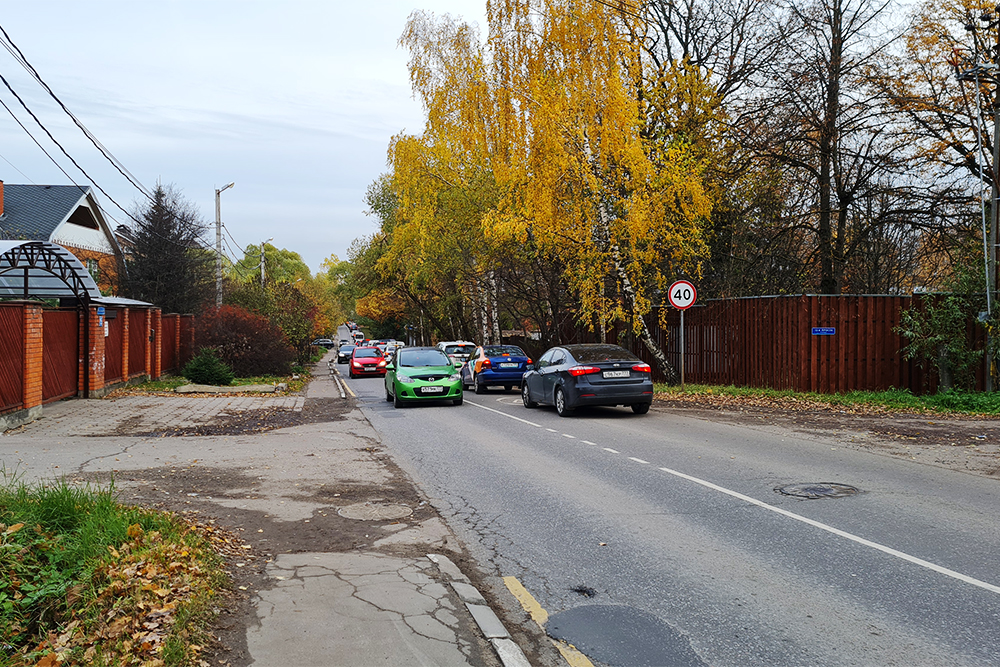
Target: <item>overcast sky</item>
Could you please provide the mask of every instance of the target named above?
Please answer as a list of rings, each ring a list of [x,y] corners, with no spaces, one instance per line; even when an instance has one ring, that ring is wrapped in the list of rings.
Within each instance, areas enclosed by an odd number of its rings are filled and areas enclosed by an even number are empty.
[[[423,111],[412,97],[406,67],[407,53],[396,45],[407,17],[415,9],[462,17],[483,27],[484,0],[294,0],[259,2],[254,0],[68,1],[3,2],[0,24],[59,98],[144,185],[151,188],[158,182],[175,185],[213,227],[209,239],[214,243],[214,190],[234,180],[236,186],[222,194],[222,215],[232,251],[274,236],[273,246],[298,252],[314,272],[331,253],[345,259],[352,240],[375,231],[375,222],[365,214],[364,191],[386,168],[386,151],[390,138],[398,132],[420,133]],[[56,138],[108,194],[95,193],[103,208],[121,223],[126,217],[110,199],[131,211],[141,196],[98,152],[53,101],[6,50],[0,49],[0,72]],[[0,179],[7,183],[72,184],[0,106]],[[0,83],[0,98],[78,184],[89,183],[31,119],[8,89]]]

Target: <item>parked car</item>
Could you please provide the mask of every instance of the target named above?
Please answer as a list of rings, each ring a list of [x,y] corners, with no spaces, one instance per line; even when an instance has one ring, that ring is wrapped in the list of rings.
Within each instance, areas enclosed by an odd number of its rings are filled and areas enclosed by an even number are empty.
[[[451,360],[458,365],[465,362],[468,357],[474,352],[477,347],[475,343],[467,341],[444,341],[437,343],[436,348],[444,352],[448,355]]]
[[[326,338],[320,338],[312,341],[311,345],[323,347],[328,350],[337,346],[332,339]]]
[[[374,347],[355,347],[351,355],[349,370],[349,377],[352,378],[367,376],[384,376],[386,373],[386,362],[380,351]]]
[[[338,364],[344,364],[348,363],[356,346],[352,344],[346,344],[339,347],[337,359]]]
[[[477,347],[461,369],[463,388],[474,388],[477,394],[486,393],[488,386],[502,385],[507,392],[513,387],[520,387],[523,374],[531,368],[532,361],[519,346],[507,345],[489,345]]]
[[[385,374],[385,398],[398,408],[407,403],[441,400],[451,400],[454,405],[462,405],[464,395],[460,377],[455,366],[443,351],[429,347],[408,347],[400,349],[394,357]]]
[[[576,344],[550,348],[540,357],[534,369],[525,373],[521,387],[522,400],[525,407],[533,408],[540,404],[553,404],[559,416],[569,416],[578,406],[602,406],[629,405],[636,414],[647,414],[652,401],[653,387],[650,366],[628,351],[616,345],[604,344]]]

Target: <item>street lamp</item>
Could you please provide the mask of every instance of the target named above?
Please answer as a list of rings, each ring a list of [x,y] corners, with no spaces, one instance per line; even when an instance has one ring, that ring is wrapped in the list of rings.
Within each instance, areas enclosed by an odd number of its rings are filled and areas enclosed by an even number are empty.
[[[217,308],[222,306],[222,240],[221,209],[220,198],[221,192],[233,187],[236,183],[232,182],[223,187],[215,190],[216,233],[216,303]]]
[[[264,290],[265,280],[265,244],[271,241],[273,241],[273,237],[271,237],[265,241],[262,241],[260,247],[260,273],[261,289]]]

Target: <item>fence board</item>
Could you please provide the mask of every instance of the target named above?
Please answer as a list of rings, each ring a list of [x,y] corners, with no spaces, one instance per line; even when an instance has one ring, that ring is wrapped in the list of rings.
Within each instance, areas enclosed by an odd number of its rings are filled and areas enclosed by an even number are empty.
[[[3,352],[0,356],[0,411],[19,409],[23,404],[24,345],[23,320],[23,307],[19,304],[6,305],[0,304],[0,348]]]
[[[162,334],[160,337],[161,353],[161,372],[174,371],[179,369],[179,356],[177,346],[177,331],[181,316],[174,314],[161,315],[161,322],[160,327]]]
[[[129,350],[127,375],[131,377],[146,374],[146,352],[149,342],[146,333],[146,309],[128,309],[128,324]]]
[[[42,402],[47,403],[74,395],[78,392],[79,361],[79,311],[74,310],[43,310],[43,321]]]
[[[117,382],[123,380],[122,354],[124,327],[124,316],[120,309],[107,308],[105,318],[108,333],[105,337],[105,383]],[[117,313],[113,320],[106,316],[113,312]]]

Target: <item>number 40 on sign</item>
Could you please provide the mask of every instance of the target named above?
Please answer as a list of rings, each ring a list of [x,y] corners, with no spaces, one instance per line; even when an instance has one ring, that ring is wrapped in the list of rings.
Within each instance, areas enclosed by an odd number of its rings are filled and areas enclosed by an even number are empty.
[[[691,283],[685,280],[678,280],[671,285],[668,292],[668,299],[671,305],[681,311],[680,316],[680,377],[681,387],[683,390],[685,383],[685,363],[686,349],[684,337],[684,311],[694,305],[697,295],[695,286]]]

